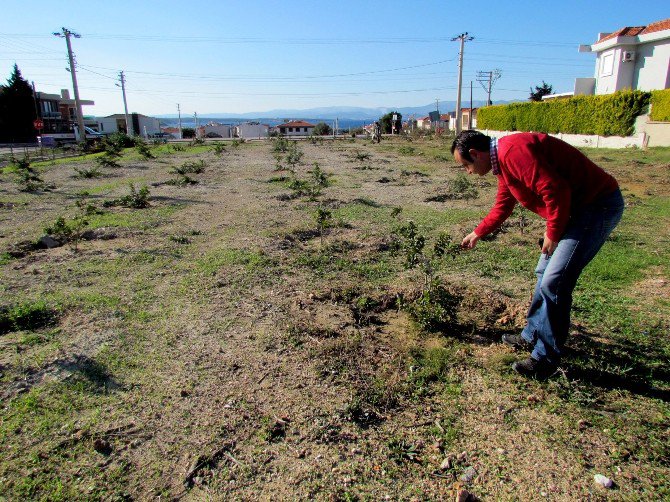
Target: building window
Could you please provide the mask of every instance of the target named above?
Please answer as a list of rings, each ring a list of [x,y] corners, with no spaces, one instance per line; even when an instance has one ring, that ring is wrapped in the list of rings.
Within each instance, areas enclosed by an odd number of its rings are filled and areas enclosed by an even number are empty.
[[[614,66],[614,52],[610,52],[602,56],[600,76],[604,77],[606,76],[610,76],[613,74]]]

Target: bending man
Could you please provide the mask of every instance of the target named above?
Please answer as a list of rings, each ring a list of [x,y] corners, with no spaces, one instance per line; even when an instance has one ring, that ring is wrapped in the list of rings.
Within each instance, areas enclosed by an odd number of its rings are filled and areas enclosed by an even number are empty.
[[[468,173],[483,176],[490,171],[497,177],[498,187],[495,202],[490,212],[474,230],[463,239],[462,246],[467,249],[474,248],[480,238],[497,229],[510,215],[517,202],[545,219],[546,223],[541,255],[535,271],[537,282],[527,317],[527,324],[521,334],[503,336],[503,342],[517,349],[525,349],[531,352],[530,357],[513,363],[513,369],[523,375],[545,378],[554,373],[560,361],[562,350],[568,334],[573,291],[581,272],[597,253],[622,216],[624,203],[616,180],[575,148],[560,140],[544,134],[520,133],[496,139],[472,130],[460,132],[451,148],[456,161],[463,165]]]

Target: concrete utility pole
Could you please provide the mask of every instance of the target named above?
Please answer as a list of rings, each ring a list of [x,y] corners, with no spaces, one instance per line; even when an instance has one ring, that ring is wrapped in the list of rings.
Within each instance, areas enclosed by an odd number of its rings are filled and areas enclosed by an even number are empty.
[[[79,142],[86,142],[86,133],[84,125],[82,108],[77,84],[75,64],[71,46],[70,37],[81,38],[79,34],[75,33],[64,27],[63,27],[61,32],[55,32],[52,34],[60,38],[65,38],[68,52],[69,64],[69,70],[71,74],[75,99],[75,103],[77,115],[77,120],[80,136]]]
[[[473,109],[473,83],[471,80],[470,85],[470,111],[468,117],[468,129],[472,129]]]
[[[177,103],[178,117],[179,137],[180,140],[183,139],[182,132],[181,113],[180,112],[180,105],[181,104]]]
[[[461,133],[461,102],[462,80],[463,63],[464,43],[467,41],[475,39],[466,32],[458,36],[451,39],[451,41],[460,40],[459,63],[458,85],[457,89],[456,118],[456,134]]]
[[[491,97],[491,90],[494,83],[500,78],[502,73],[500,69],[496,69],[492,71],[479,71],[477,74],[477,79],[487,93],[487,106],[490,106],[492,104]]]
[[[131,124],[129,120],[128,110],[126,97],[125,86],[125,81],[124,72],[120,70],[119,78],[121,85],[123,100],[125,116],[126,128],[126,134],[130,135],[134,135],[134,129]]]

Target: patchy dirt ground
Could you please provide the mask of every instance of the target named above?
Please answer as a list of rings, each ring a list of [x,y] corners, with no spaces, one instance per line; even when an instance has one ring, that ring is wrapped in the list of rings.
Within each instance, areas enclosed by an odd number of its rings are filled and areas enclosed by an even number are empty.
[[[0,393],[2,401],[0,497],[49,499],[442,500],[455,497],[465,489],[480,499],[513,500],[633,499],[670,497],[667,456],[670,428],[668,359],[668,268],[650,259],[620,302],[650,320],[644,327],[665,338],[654,367],[627,360],[618,374],[604,358],[591,373],[575,363],[546,384],[511,375],[508,364],[519,356],[497,343],[501,334],[522,326],[542,222],[519,211],[484,251],[440,260],[435,271],[453,308],[448,322],[433,330],[422,329],[402,306],[420,296],[428,276],[403,266],[403,257],[393,252],[392,228],[413,219],[431,243],[444,230],[458,242],[489,208],[496,187],[486,177],[467,186],[477,194],[467,199],[445,145],[436,141],[372,145],[359,141],[298,145],[303,154],[291,175],[285,152],[278,161],[269,142],[246,143],[217,154],[208,146],[156,149],[157,159],[143,160],[129,149],[116,168],[103,168],[104,176],[89,179],[73,176],[96,165],[92,159],[48,165],[39,170],[50,191],[21,192],[8,171],[0,179],[0,249],[3,253],[0,299],[4,309],[37,305],[43,316],[31,324],[5,326],[0,333]],[[641,175],[633,164],[606,165],[630,190],[629,202],[646,197],[667,208],[668,164],[654,163]],[[574,360],[588,359],[605,344],[626,352],[616,333],[628,333],[626,324],[612,326],[604,313],[602,325],[576,313]],[[86,217],[88,229],[74,252],[69,245],[45,250],[32,245],[58,217],[77,215],[76,199],[98,208]],[[149,208],[103,207],[103,203],[129,194],[128,182],[149,187]],[[180,186],[173,168],[202,161],[205,172],[188,174],[196,183]],[[659,260],[668,255],[667,215],[649,214],[658,221]],[[330,183],[305,196],[294,180],[314,183],[316,163]],[[609,490],[594,483],[594,474],[607,475],[616,484]],[[632,220],[625,236],[636,236],[644,221]],[[329,224],[318,225],[318,209]]]

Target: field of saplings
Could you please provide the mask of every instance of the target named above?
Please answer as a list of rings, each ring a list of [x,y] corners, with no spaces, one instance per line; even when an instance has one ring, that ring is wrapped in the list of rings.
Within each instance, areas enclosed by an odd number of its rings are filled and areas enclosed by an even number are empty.
[[[468,177],[451,157],[449,138],[392,138],[375,145],[361,138],[337,139],[148,143],[117,136],[98,146],[99,152],[64,158],[48,155],[0,156],[0,499],[5,500],[409,500],[610,500],[661,500],[670,496],[670,149],[589,150],[584,153],[618,179],[627,202],[623,220],[577,285],[567,353],[557,374],[545,382],[519,377],[509,365],[523,356],[500,344],[500,335],[521,330],[533,285],[544,221],[518,206],[500,230],[466,253],[458,245],[493,205],[496,177]]]

